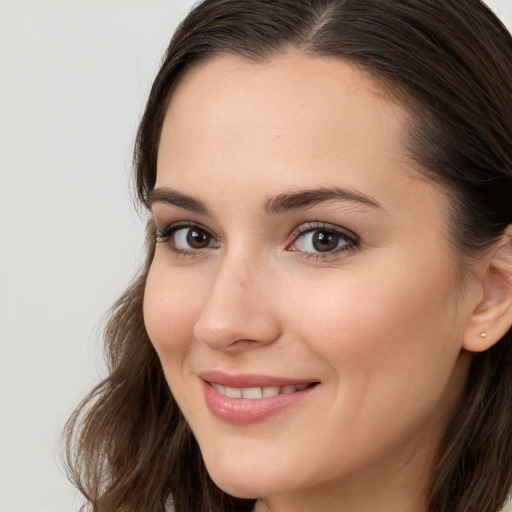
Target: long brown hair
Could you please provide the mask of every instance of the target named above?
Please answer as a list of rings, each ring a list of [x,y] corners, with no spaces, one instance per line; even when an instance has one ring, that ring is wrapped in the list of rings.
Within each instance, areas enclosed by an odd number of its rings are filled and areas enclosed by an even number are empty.
[[[161,127],[173,91],[187,70],[214,56],[229,53],[257,60],[268,59],[293,47],[309,55],[343,58],[366,70],[411,111],[413,120],[406,135],[407,148],[426,176],[448,190],[453,200],[449,222],[463,271],[468,258],[496,242],[512,220],[512,38],[503,25],[480,0],[204,0],[193,9],[175,33],[153,85],[139,129],[135,152],[136,189],[143,205],[156,180],[156,164]],[[110,374],[85,398],[66,425],[68,471],[94,512],[163,512],[171,499],[176,512],[219,512],[251,510],[254,501],[234,499],[216,487],[209,478],[197,444],[169,390],[158,359],[144,327],[142,304],[147,272],[153,256],[153,227],[148,226],[148,258],[141,272],[113,308],[104,339]],[[442,441],[427,493],[428,512],[497,512],[503,506],[512,484],[512,341],[510,332],[491,349],[474,356],[464,394]]]

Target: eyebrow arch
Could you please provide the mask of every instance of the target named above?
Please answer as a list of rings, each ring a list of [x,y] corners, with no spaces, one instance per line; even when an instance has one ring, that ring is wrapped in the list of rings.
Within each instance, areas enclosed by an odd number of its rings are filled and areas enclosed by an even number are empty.
[[[146,201],[146,205],[150,210],[155,203],[166,203],[200,214],[210,215],[210,212],[205,203],[190,196],[181,193],[166,187],[152,189],[147,194]]]
[[[351,190],[338,187],[331,187],[327,188],[320,188],[280,194],[270,198],[264,203],[263,208],[266,213],[272,214],[283,213],[292,210],[303,209],[311,207],[319,203],[331,200],[341,200],[360,203],[377,208],[383,209],[382,205],[377,201],[369,196],[355,190]]]
[[[312,189],[280,194],[270,198],[262,205],[263,210],[269,214],[273,214],[284,213],[291,210],[306,209],[322,202],[333,200],[341,200],[360,203],[374,207],[383,209],[382,205],[377,201],[369,196],[360,192],[337,187]],[[197,213],[207,215],[212,215],[207,206],[201,201],[190,196],[166,187],[149,190],[146,199],[146,205],[150,210],[155,203],[166,203]]]

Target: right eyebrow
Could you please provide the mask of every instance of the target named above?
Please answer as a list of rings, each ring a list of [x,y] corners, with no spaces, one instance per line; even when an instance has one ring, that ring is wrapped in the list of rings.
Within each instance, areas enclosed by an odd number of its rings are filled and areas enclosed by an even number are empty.
[[[205,203],[187,195],[166,187],[154,188],[147,193],[145,204],[150,210],[155,203],[166,203],[200,214],[211,215],[211,214]]]
[[[376,200],[367,195],[352,189],[346,189],[338,187],[322,187],[317,189],[303,190],[280,194],[277,196],[267,199],[263,206],[264,211],[270,214],[282,213],[294,210],[311,208],[313,206],[320,203],[333,200],[339,200],[353,202],[362,204],[376,208],[383,209],[382,205]]]

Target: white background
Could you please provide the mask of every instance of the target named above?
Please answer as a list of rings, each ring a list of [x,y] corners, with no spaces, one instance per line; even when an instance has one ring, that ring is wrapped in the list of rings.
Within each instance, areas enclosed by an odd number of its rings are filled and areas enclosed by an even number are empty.
[[[103,369],[100,339],[102,315],[119,295],[142,260],[143,221],[135,211],[129,183],[132,147],[139,118],[154,74],[174,27],[194,2],[190,0],[0,0],[0,512],[78,512],[80,501],[64,476],[59,461],[59,438],[63,423],[79,399],[98,381]],[[512,28],[512,0],[493,0],[488,2]]]

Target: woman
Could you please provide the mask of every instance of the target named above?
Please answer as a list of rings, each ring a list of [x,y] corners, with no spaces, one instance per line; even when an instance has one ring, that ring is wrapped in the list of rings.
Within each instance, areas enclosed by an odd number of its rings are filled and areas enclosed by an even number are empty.
[[[135,155],[138,193],[149,212],[147,264],[114,309],[105,337],[112,373],[86,399],[68,424],[70,472],[95,511],[158,511],[169,507],[180,512],[247,510],[264,511],[499,512],[512,484],[511,348],[512,298],[512,38],[494,15],[478,0],[204,0],[188,16],[173,37],[155,82],[139,130]]]

